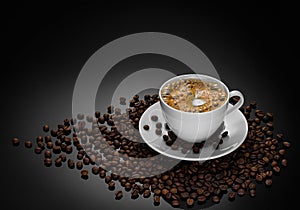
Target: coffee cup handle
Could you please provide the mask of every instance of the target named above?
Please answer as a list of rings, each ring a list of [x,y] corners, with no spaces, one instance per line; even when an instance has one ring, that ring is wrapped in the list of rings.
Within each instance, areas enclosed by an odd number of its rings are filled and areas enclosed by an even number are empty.
[[[229,94],[229,98],[236,96],[238,96],[240,98],[238,102],[234,105],[232,106],[228,106],[226,113],[226,115],[228,115],[232,113],[234,111],[238,109],[242,106],[244,102],[244,98],[243,94],[240,91],[236,90],[232,90],[234,91],[230,91]]]

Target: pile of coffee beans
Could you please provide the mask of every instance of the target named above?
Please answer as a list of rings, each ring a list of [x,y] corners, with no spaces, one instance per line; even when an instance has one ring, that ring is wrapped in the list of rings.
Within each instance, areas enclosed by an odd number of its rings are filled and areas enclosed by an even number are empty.
[[[257,108],[256,101],[239,109],[248,121],[248,134],[245,141],[237,150],[223,157],[203,162],[182,161],[169,170],[167,166],[171,164],[172,159],[160,159],[160,155],[143,142],[138,130],[139,121],[144,111],[159,100],[158,95],[153,95],[146,95],[141,100],[137,94],[131,99],[125,113],[121,113],[121,108],[109,106],[106,113],[96,112],[92,115],[78,114],[76,118],[66,119],[54,129],[45,124],[42,128],[46,135],[36,137],[34,141],[30,140],[22,141],[18,138],[12,138],[12,145],[17,146],[24,145],[24,147],[32,150],[43,157],[43,164],[47,167],[59,167],[66,166],[70,169],[76,169],[80,171],[81,178],[87,180],[91,174],[97,176],[107,184],[108,190],[115,191],[115,199],[119,200],[128,194],[132,200],[140,197],[147,198],[152,197],[154,205],[159,205],[163,199],[174,207],[191,207],[197,205],[201,208],[206,202],[219,203],[225,197],[232,202],[238,197],[247,196],[256,197],[256,185],[262,184],[268,187],[272,185],[272,177],[281,172],[282,168],[289,164],[286,158],[287,149],[291,147],[291,143],[285,139],[281,133],[275,133],[273,122],[274,118],[272,113],[262,111]],[[176,135],[170,130],[168,135],[161,137],[167,142],[176,139]],[[200,152],[201,142],[192,148],[195,153]],[[127,99],[121,98],[120,105],[125,107]],[[230,98],[230,103],[235,104],[240,98]],[[157,124],[156,130],[168,125]],[[229,132],[223,132],[222,137],[226,136]],[[158,121],[154,116],[153,121]],[[144,130],[150,129],[144,126]]]

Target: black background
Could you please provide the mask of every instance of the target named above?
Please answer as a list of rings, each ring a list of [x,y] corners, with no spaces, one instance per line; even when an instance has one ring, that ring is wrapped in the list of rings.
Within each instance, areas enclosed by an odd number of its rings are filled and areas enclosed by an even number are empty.
[[[293,43],[294,16],[291,5],[264,5],[253,3],[245,5],[236,4],[228,5],[163,5],[148,2],[144,4],[124,5],[91,5],[83,3],[79,5],[44,4],[40,5],[26,3],[26,4],[7,5],[2,8],[5,12],[4,18],[3,43],[4,62],[0,79],[2,94],[1,101],[2,119],[0,132],[1,152],[1,203],[11,209],[19,208],[42,209],[130,209],[134,208],[153,209],[173,209],[164,202],[158,207],[154,207],[151,199],[131,200],[127,194],[122,201],[115,201],[113,192],[108,191],[103,181],[95,177],[85,181],[80,178],[79,171],[72,171],[66,168],[45,168],[42,163],[42,158],[21,146],[17,148],[12,147],[10,139],[15,136],[24,139],[32,139],[36,136],[42,134],[42,125],[46,123],[52,127],[71,116],[72,91],[77,77],[82,67],[89,57],[103,45],[117,38],[133,33],[151,31],[170,33],[181,37],[193,43],[205,53],[215,66],[222,80],[232,89],[239,89],[244,93],[246,101],[256,100],[260,109],[274,113],[277,131],[284,133],[285,137],[292,142],[293,147],[288,153],[289,166],[283,169],[280,175],[273,178],[273,186],[269,189],[260,188],[257,197],[252,199],[246,196],[230,203],[224,199],[219,205],[214,205],[211,209],[257,209],[268,208],[281,209],[296,203],[299,176],[296,171],[298,158],[296,153],[299,146],[297,132],[299,103],[296,102],[299,89],[297,85],[298,81],[296,74],[298,70],[294,66],[296,56],[292,53]]]

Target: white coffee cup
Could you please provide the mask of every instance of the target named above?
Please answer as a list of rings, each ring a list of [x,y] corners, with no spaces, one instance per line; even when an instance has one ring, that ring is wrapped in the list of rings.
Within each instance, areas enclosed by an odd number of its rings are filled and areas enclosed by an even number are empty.
[[[242,106],[244,102],[244,98],[242,93],[237,90],[229,91],[227,86],[219,80],[210,76],[199,74],[186,74],[184,75],[176,76],[165,82],[161,87],[159,91],[159,95],[162,112],[167,123],[171,130],[181,139],[190,142],[200,142],[209,139],[216,131],[220,127],[224,120],[227,114],[228,115]],[[161,92],[163,87],[170,83],[182,79],[199,79],[205,82],[215,82],[221,85],[227,95],[226,101],[219,107],[210,111],[197,113],[178,110],[168,105],[162,98]],[[234,96],[240,97],[239,101],[234,105],[229,105],[229,98]]]

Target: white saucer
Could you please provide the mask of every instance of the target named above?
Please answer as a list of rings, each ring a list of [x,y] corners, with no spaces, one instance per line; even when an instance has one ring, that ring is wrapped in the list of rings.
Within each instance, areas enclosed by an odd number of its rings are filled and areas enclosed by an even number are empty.
[[[213,136],[209,139],[205,141],[204,145],[198,154],[193,153],[191,146],[185,154],[181,152],[182,147],[178,144],[178,149],[173,149],[164,142],[162,135],[166,134],[168,130],[165,127],[165,120],[162,113],[160,103],[158,102],[148,108],[143,114],[139,122],[139,131],[143,139],[151,148],[160,153],[169,157],[182,160],[195,161],[203,161],[218,158],[228,154],[232,152],[240,146],[246,138],[248,130],[248,126],[247,121],[242,113],[238,110],[232,113],[226,117],[223,124]],[[162,133],[161,137],[155,133],[156,128],[156,122],[160,122],[162,123]],[[225,130],[228,131],[228,135],[223,139],[223,143],[218,145],[221,133]],[[158,116],[158,121],[155,122],[150,119],[154,115]],[[142,127],[145,125],[149,125],[150,129],[146,130]],[[229,106],[233,106],[230,103]],[[174,144],[176,144],[176,140]]]

